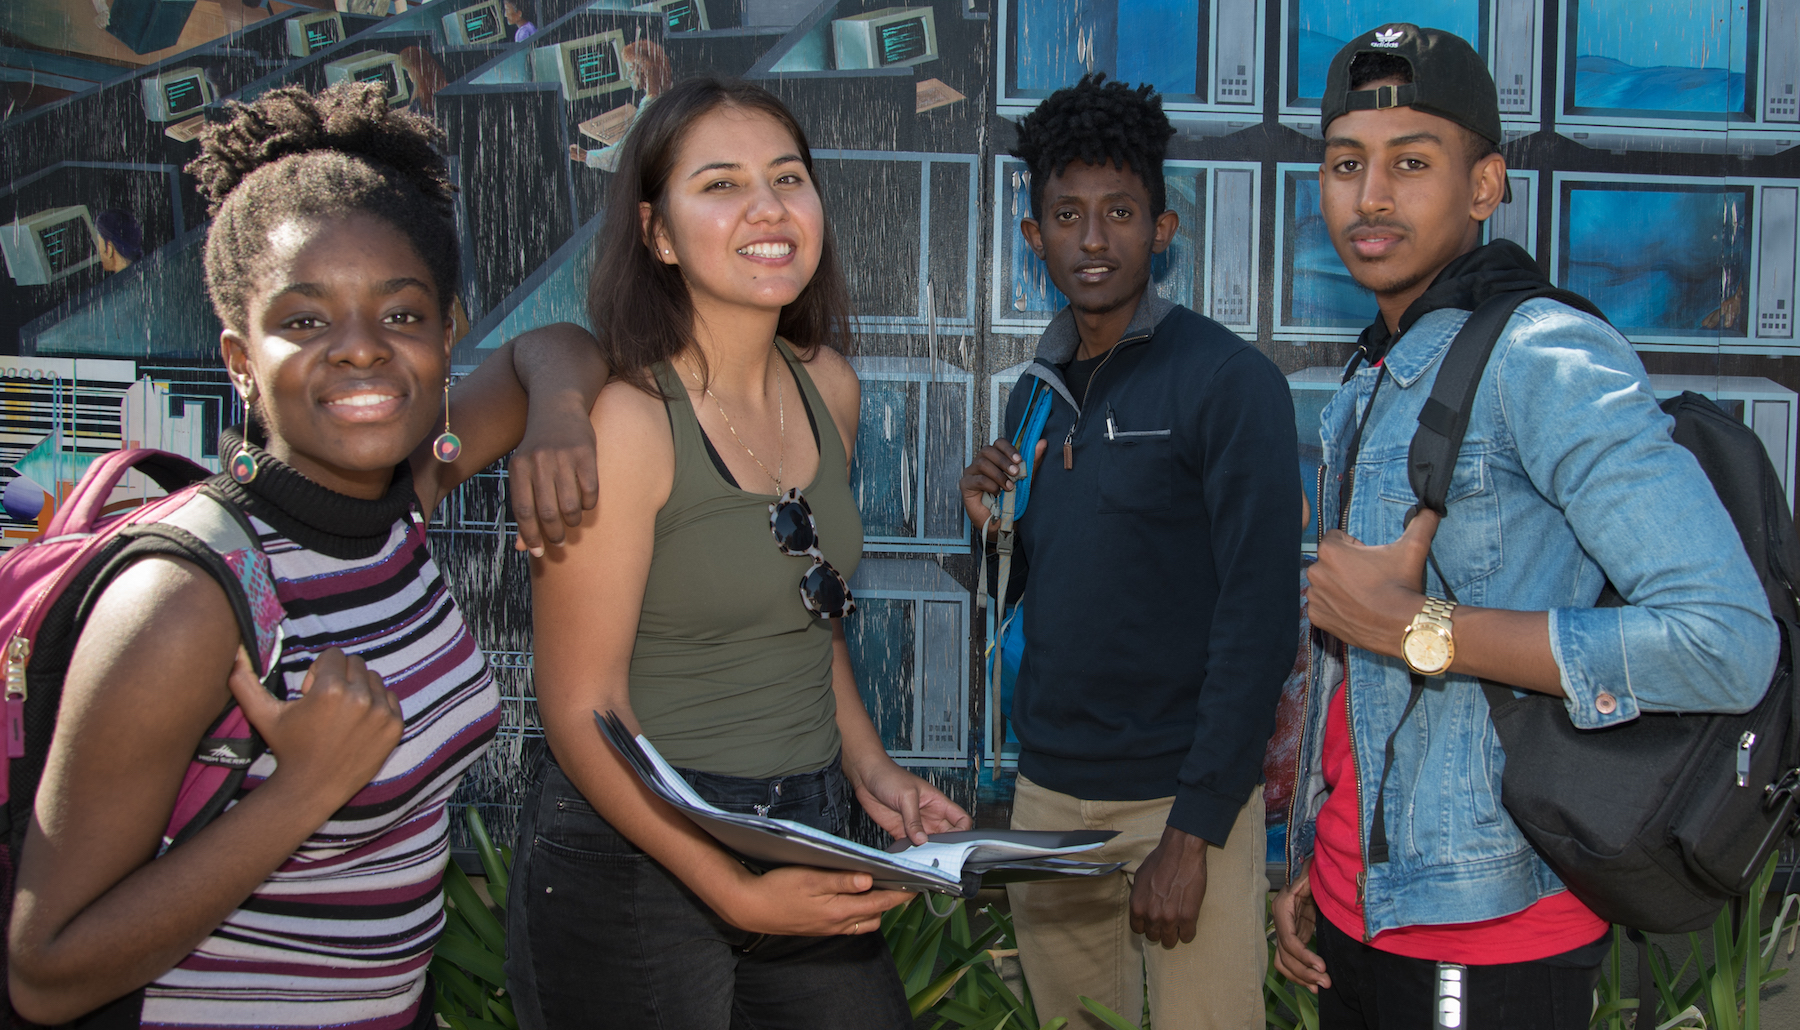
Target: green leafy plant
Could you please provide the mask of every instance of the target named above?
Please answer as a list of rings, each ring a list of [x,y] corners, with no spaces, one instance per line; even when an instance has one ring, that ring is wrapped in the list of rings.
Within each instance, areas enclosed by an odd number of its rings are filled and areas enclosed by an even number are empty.
[[[492,907],[483,901],[474,885],[453,860],[445,870],[445,928],[437,943],[430,971],[436,986],[435,1012],[455,1030],[519,1030],[505,983],[504,964],[506,949],[504,916],[512,858],[511,849],[495,846],[475,807],[467,806],[464,812],[483,870]]]
[[[1777,859],[1773,854],[1752,886],[1735,926],[1731,908],[1722,911],[1711,927],[1712,963],[1704,965],[1703,939],[1699,932],[1688,933],[1689,954],[1677,968],[1660,945],[1649,944],[1649,959],[1656,996],[1656,1026],[1660,1028],[1693,1027],[1711,1030],[1760,1030],[1760,989],[1788,971],[1770,968],[1784,922],[1794,907],[1792,898],[1785,902],[1769,932],[1761,931],[1762,904],[1774,877]],[[1616,999],[1624,954],[1629,952],[1623,932],[1615,927],[1612,955],[1606,964],[1601,993],[1614,999],[1598,1008],[1593,1026],[1623,1030],[1623,1010],[1637,1006],[1637,998]],[[1690,965],[1698,970],[1694,981],[1683,985]]]
[[[998,970],[1003,959],[1017,954],[1010,917],[989,907],[977,913],[988,925],[975,933],[965,901],[955,900],[941,912],[932,896],[922,895],[883,915],[881,931],[892,952],[914,1016],[933,1016],[932,1028],[956,1027],[962,1030],[1060,1030],[1068,1024],[1063,1017],[1040,1024],[1028,988],[1016,996]]]

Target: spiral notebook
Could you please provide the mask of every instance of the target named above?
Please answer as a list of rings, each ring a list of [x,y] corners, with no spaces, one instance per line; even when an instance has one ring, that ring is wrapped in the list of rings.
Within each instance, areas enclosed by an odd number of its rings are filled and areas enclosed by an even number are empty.
[[[703,800],[643,735],[633,735],[614,713],[594,713],[600,730],[652,792],[688,817],[727,848],[761,869],[794,864],[870,873],[878,888],[972,897],[981,887],[1026,880],[1102,875],[1119,870],[1123,864],[1086,862],[1070,857],[1097,848],[1118,832],[1080,829],[1065,831],[961,831],[931,835],[928,844],[908,846],[898,841],[886,852],[843,839],[794,821],[724,811]]]

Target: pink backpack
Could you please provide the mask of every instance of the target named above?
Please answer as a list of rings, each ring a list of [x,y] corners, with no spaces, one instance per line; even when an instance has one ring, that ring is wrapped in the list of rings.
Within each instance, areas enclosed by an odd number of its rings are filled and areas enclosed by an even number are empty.
[[[0,809],[7,823],[0,837],[0,927],[10,924],[15,861],[28,827],[57,716],[63,682],[79,632],[104,586],[133,562],[156,554],[183,558],[207,570],[226,589],[256,673],[278,698],[286,696],[274,669],[279,654],[282,613],[267,560],[245,515],[202,481],[212,473],[181,456],[150,449],[112,451],[95,461],[56,511],[43,536],[0,557],[0,639],[5,645],[4,737],[7,761],[0,768]],[[183,780],[159,853],[190,838],[234,800],[248,768],[266,748],[233,701],[206,731]],[[169,493],[137,508],[110,515],[103,511],[116,485],[131,468],[141,471]],[[5,984],[4,951],[0,951],[0,992]]]

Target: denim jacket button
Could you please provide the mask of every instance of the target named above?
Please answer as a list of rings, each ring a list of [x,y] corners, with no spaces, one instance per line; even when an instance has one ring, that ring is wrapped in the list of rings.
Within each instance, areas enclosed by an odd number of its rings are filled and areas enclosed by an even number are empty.
[[[1617,711],[1618,703],[1616,697],[1608,692],[1602,692],[1597,695],[1595,702],[1596,708],[1602,715],[1609,715]]]

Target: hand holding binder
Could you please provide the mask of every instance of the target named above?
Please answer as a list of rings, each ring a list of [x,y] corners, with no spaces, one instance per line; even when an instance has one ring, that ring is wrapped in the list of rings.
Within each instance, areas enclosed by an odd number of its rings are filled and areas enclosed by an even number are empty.
[[[768,868],[793,864],[870,873],[877,888],[972,897],[981,886],[1018,880],[1099,875],[1115,871],[1123,864],[1083,862],[1066,857],[1099,847],[1117,831],[961,831],[932,835],[929,843],[911,846],[898,840],[886,853],[792,821],[724,811],[703,800],[643,736],[631,734],[614,713],[594,713],[599,729],[653,793],[681,812],[725,846],[753,864]]]

